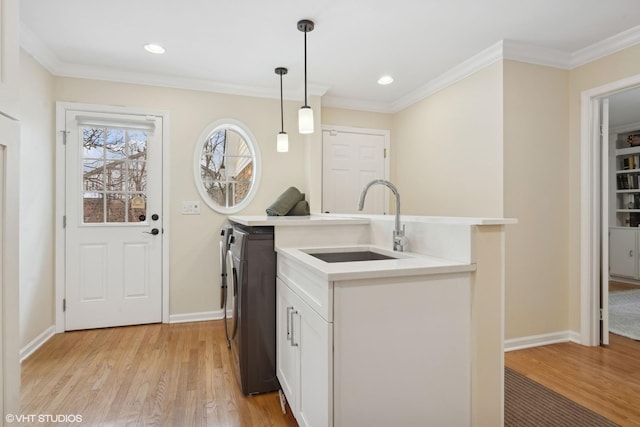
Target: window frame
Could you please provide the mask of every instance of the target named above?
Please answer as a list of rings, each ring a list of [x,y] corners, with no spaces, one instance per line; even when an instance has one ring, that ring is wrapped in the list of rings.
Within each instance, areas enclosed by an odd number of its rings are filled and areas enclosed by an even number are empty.
[[[244,123],[235,119],[225,118],[215,121],[207,126],[200,135],[196,143],[193,161],[193,170],[195,183],[199,194],[202,200],[214,211],[223,214],[231,214],[236,213],[246,208],[253,199],[256,193],[260,183],[261,169],[261,156],[258,144],[255,137]],[[252,157],[253,166],[253,171],[250,183],[250,188],[245,197],[240,203],[228,207],[220,205],[207,193],[201,174],[200,167],[200,163],[204,146],[213,133],[222,130],[230,130],[240,135],[245,142]],[[226,147],[224,154],[226,158]]]

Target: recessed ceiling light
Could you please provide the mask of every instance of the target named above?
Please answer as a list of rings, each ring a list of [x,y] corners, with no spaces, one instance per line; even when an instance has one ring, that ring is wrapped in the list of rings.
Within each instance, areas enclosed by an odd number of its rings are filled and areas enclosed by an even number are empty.
[[[378,84],[382,85],[386,85],[390,84],[394,81],[393,77],[389,76],[390,75],[386,75],[381,77],[378,79]]]
[[[155,54],[161,54],[165,53],[165,49],[161,46],[157,44],[146,44],[145,46],[144,44],[144,49],[148,52]]]

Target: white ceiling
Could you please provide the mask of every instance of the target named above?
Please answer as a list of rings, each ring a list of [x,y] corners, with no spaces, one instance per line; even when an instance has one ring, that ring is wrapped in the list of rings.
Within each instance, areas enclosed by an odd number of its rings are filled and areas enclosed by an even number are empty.
[[[310,93],[324,95],[329,104],[336,106],[362,105],[371,110],[390,111],[395,103],[412,95],[447,71],[502,40],[509,40],[538,47],[570,59],[603,41],[624,32],[640,33],[640,0],[630,0],[255,0],[21,0],[21,45],[54,74],[189,87],[196,83],[201,87],[216,91],[279,97],[279,78],[273,70],[280,65],[290,69],[284,79],[285,97],[301,100],[303,84],[303,34],[295,26],[299,19],[312,19],[316,28],[307,35],[308,51],[308,74]],[[167,53],[156,57],[141,48],[148,42],[163,44]],[[375,82],[383,73],[395,77],[393,85],[381,86]]]

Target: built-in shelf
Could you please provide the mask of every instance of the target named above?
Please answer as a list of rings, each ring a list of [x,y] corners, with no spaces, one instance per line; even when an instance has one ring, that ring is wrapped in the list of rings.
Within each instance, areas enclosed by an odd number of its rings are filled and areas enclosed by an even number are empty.
[[[615,212],[615,224],[612,220],[611,225],[621,227],[632,227],[636,228],[640,223],[640,146],[628,146],[628,140],[630,135],[640,134],[640,130],[615,134],[615,158],[612,165],[610,177],[613,181],[611,189],[612,191],[612,202],[614,205],[611,212]]]

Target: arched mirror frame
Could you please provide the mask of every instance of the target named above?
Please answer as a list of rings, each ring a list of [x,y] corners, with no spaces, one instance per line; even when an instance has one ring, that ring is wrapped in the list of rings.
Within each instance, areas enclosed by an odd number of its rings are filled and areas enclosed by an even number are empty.
[[[198,139],[195,149],[193,167],[194,177],[197,189],[202,199],[210,208],[219,213],[226,214],[237,213],[246,207],[251,201],[255,195],[259,186],[261,173],[261,157],[258,145],[254,136],[245,124],[237,120],[226,118],[217,120],[206,127]],[[200,171],[200,163],[204,147],[206,142],[210,136],[221,129],[225,129],[230,130],[240,135],[245,142],[252,156],[253,166],[253,171],[249,190],[247,194],[240,203],[228,207],[219,205],[207,192]]]

